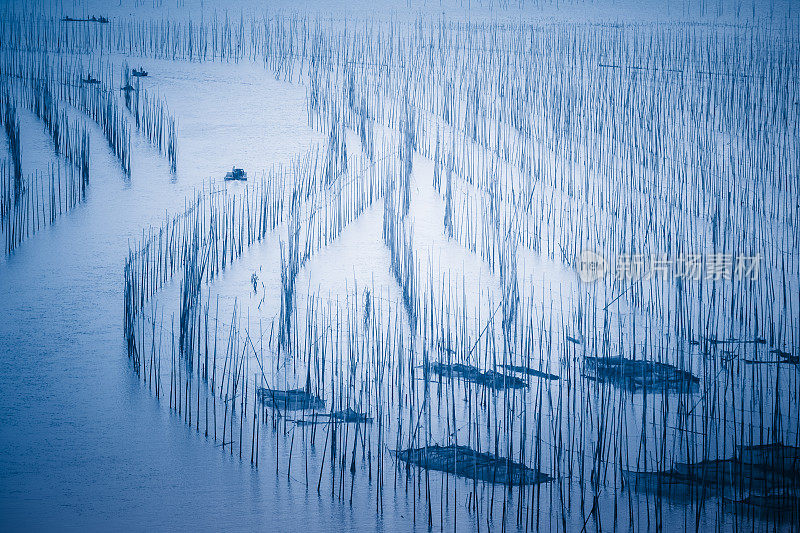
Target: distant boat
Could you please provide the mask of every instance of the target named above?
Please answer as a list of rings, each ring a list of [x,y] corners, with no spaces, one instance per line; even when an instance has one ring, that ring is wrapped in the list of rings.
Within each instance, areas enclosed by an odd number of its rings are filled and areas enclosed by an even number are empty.
[[[247,173],[243,169],[234,167],[230,172],[226,173],[224,180],[229,180],[247,181]]]
[[[325,401],[321,398],[309,393],[302,389],[283,390],[271,389],[259,386],[256,390],[256,397],[262,405],[285,411],[315,410],[325,408]]]
[[[100,23],[104,24],[110,22],[107,18],[102,16],[100,17],[93,16],[89,18],[74,18],[69,16],[65,16],[60,19],[64,22],[93,22]]]
[[[83,84],[101,84],[100,80],[93,78],[89,73],[86,78],[81,80]]]
[[[134,69],[131,74],[136,77],[144,77],[148,76],[148,72],[142,68],[138,70]]]

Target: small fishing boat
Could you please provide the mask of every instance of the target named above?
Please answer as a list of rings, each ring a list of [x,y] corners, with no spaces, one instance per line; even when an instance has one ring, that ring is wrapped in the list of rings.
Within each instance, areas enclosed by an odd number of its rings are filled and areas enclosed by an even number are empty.
[[[715,459],[713,460],[705,460],[692,463],[678,462],[674,462],[673,467],[673,472],[685,479],[696,485],[706,487],[722,487],[734,483],[737,478],[737,465],[734,459]]]
[[[561,378],[557,375],[556,375],[545,372],[529,367],[517,365],[505,364],[499,365],[506,369],[515,372],[525,374],[530,376],[552,380],[557,380]]]
[[[325,408],[325,403],[323,399],[313,395],[302,389],[280,390],[263,387],[259,387],[256,391],[257,398],[261,404],[276,409],[284,411],[312,410]]]
[[[519,389],[528,387],[526,382],[517,377],[497,372],[493,370],[482,371],[475,366],[457,363],[450,364],[446,363],[435,362],[430,364],[429,369],[431,373],[450,378],[454,377],[495,389]]]
[[[304,419],[299,419],[294,422],[301,425],[306,424],[331,423],[372,423],[372,418],[363,413],[358,412],[350,408],[329,413],[314,413]]]
[[[142,68],[138,69],[133,69],[132,74],[133,76],[138,77],[144,77],[148,76],[148,72]]]
[[[462,445],[451,445],[445,446],[434,445],[425,447],[394,451],[395,456],[400,460],[412,465],[428,470],[444,472],[474,480],[506,485],[534,485],[553,481],[552,477],[536,469],[497,455],[478,451]]]
[[[728,498],[724,498],[725,503],[732,507],[733,511],[739,513],[743,513],[747,515],[753,514],[757,516],[781,522],[795,520],[800,508],[800,496],[790,492],[775,492],[777,493],[759,494],[750,494],[745,497],[740,499]]]
[[[688,499],[712,497],[718,494],[715,487],[704,486],[685,476],[673,469],[660,471],[641,471],[627,470],[623,468],[621,472],[624,486],[629,490],[641,493],[660,495],[679,501],[684,501]]]
[[[228,181],[234,181],[232,180],[241,181],[247,181],[247,173],[243,169],[239,168],[233,167],[231,172],[227,172],[224,179]]]
[[[85,84],[101,84],[100,80],[94,78],[89,74],[88,76],[80,81]]]
[[[635,391],[659,392],[689,390],[698,386],[699,378],[688,372],[671,365],[657,361],[637,360],[613,356],[584,356],[584,377],[595,381],[606,382]]]
[[[739,460],[742,465],[750,465],[769,472],[791,478],[800,479],[800,447],[791,446],[780,443],[769,443],[767,444],[753,445],[743,447],[739,454]]]
[[[664,470],[644,471],[628,470],[623,468],[621,471],[623,480],[626,485],[637,490],[654,492],[660,488],[661,490],[670,489],[674,486],[685,485],[689,485],[692,481],[674,470]]]
[[[92,16],[88,18],[74,18],[69,16],[65,16],[60,20],[63,22],[92,22],[105,24],[109,22],[107,18],[103,16],[100,17]]]

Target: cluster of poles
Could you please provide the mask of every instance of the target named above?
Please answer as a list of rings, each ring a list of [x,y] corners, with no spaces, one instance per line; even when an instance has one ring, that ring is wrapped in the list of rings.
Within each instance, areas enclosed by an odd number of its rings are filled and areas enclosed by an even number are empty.
[[[0,92],[0,121],[4,127],[11,157],[0,165],[0,231],[3,235],[5,255],[9,255],[26,239],[44,227],[53,224],[62,215],[70,211],[85,200],[89,181],[90,140],[85,125],[77,120],[71,120],[65,110],[51,92],[51,85],[45,80],[38,80],[30,85],[18,86],[4,83]],[[37,169],[27,173],[23,167],[18,104],[42,124],[51,139],[55,160],[50,162],[46,170]]]
[[[23,27],[37,27],[37,18],[27,18],[26,26],[12,17],[2,21],[4,50],[0,57],[2,121],[8,146],[8,158],[2,161],[0,212],[5,253],[10,254],[28,237],[44,226],[52,223],[86,199],[89,182],[90,137],[89,123],[94,122],[98,126],[126,176],[131,174],[131,119],[140,133],[168,159],[173,173],[177,170],[177,142],[176,121],[163,100],[149,95],[136,78],[135,87],[130,85],[129,69],[125,68],[122,75],[127,84],[120,90],[110,62],[98,62],[92,69],[92,60],[51,51],[47,48],[16,47],[5,44],[16,42]],[[55,157],[46,170],[24,173],[17,107],[30,112],[44,127],[51,139]]]

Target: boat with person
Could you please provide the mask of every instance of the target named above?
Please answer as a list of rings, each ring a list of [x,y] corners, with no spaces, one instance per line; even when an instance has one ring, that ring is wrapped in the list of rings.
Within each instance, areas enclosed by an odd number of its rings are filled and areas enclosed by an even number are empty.
[[[227,181],[247,181],[247,173],[243,169],[239,168],[233,167],[231,171],[227,172],[224,179]]]
[[[93,16],[86,18],[76,18],[68,16],[64,16],[61,20],[63,22],[92,22],[96,23],[107,24],[109,21],[107,17],[101,16],[99,17]]]

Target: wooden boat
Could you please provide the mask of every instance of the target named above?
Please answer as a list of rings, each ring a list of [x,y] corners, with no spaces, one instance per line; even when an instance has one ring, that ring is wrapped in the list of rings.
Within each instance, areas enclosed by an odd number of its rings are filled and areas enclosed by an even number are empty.
[[[556,375],[541,371],[530,367],[507,364],[501,365],[500,366],[506,369],[511,371],[528,375],[541,378],[552,380],[557,380],[561,378]]]
[[[136,77],[144,77],[148,76],[148,72],[142,68],[138,69],[140,70],[133,69],[132,73],[131,74]]]
[[[737,478],[737,463],[732,459],[718,459],[714,460],[708,460],[691,463],[675,462],[673,465],[673,471],[697,485],[708,487],[712,486],[719,487],[733,484]]]
[[[336,423],[371,423],[373,418],[349,408],[343,410],[330,413],[314,413],[307,418],[296,420],[296,423],[301,424]]]
[[[651,490],[655,489],[659,486],[666,487],[673,485],[686,485],[690,481],[674,470],[654,471],[640,471],[621,469],[622,477],[625,484],[630,486],[639,490]]]
[[[774,493],[762,495],[751,494],[741,499],[735,499],[725,498],[725,501],[734,508],[737,512],[743,512],[754,513],[760,516],[765,516],[785,519],[791,517],[796,518],[800,513],[800,495],[789,493]]]
[[[702,486],[673,469],[661,471],[637,471],[621,469],[624,486],[630,490],[638,492],[659,495],[678,500],[685,500],[715,496],[717,492],[715,487]]]
[[[324,400],[309,393],[302,389],[281,390],[259,387],[256,392],[258,401],[266,406],[285,411],[292,411],[322,409],[326,406]]]
[[[552,477],[537,470],[511,460],[487,453],[479,452],[468,447],[455,445],[443,446],[435,445],[421,448],[411,448],[394,452],[397,458],[405,462],[425,469],[450,473],[471,479],[507,485],[531,485],[552,481]]]
[[[67,22],[92,22],[104,24],[108,23],[109,21],[105,16],[98,17],[94,16],[87,18],[75,18],[68,16],[64,16],[60,21]]]
[[[800,447],[790,446],[779,443],[772,443],[750,446],[746,446],[741,449],[739,456],[739,460],[742,465],[748,465],[788,477],[800,478]]]
[[[233,167],[231,171],[226,174],[224,179],[228,181],[247,181],[247,173],[243,169],[239,168]]]
[[[519,389],[527,387],[527,383],[521,379],[515,376],[500,373],[492,370],[482,371],[475,366],[456,363],[451,364],[436,362],[429,364],[429,372],[445,377],[456,377],[473,383],[480,384],[493,389]]]
[[[602,357],[584,356],[584,377],[601,382],[605,382],[634,391],[662,392],[688,390],[696,388],[699,383],[699,378],[688,372],[671,365],[655,361],[635,360],[618,357]]]
[[[101,84],[100,80],[94,78],[90,75],[86,75],[88,76],[80,81],[85,84]]]

